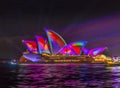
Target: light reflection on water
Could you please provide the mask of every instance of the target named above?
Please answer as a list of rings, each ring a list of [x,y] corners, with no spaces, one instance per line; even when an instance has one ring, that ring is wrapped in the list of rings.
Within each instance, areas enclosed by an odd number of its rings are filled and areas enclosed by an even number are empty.
[[[11,88],[120,88],[120,68],[119,66],[111,67],[107,67],[99,65],[82,65],[82,66],[78,64],[42,64],[40,65],[32,64],[30,65],[21,65],[16,67],[14,66],[4,67],[7,71],[3,70],[5,71],[0,74],[0,79],[2,79],[2,81],[0,81],[0,84],[1,82],[3,86],[8,86]],[[7,83],[6,81],[7,78]]]

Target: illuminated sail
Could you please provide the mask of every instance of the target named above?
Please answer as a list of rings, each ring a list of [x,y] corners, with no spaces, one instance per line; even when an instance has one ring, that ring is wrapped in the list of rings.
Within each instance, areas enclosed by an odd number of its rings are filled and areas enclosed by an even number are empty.
[[[48,53],[50,53],[48,43],[46,39],[41,36],[36,36],[36,38],[38,46],[38,50],[41,55],[43,52]]]
[[[40,62],[41,60],[41,59],[40,55],[31,53],[27,54],[23,54],[24,57],[29,60],[33,62]]]
[[[62,54],[75,55],[80,55],[82,51],[81,49],[83,49],[81,48],[85,46],[87,42],[85,41],[77,41],[79,42],[74,42],[69,44],[65,46],[56,53],[58,54]]]
[[[68,45],[65,46],[56,53],[57,54],[62,54],[69,55],[74,54],[74,53]]]
[[[33,52],[33,53],[37,52],[37,45],[35,41],[31,40],[23,40],[22,42],[25,44],[29,52]]]
[[[89,51],[87,48],[84,47],[82,48],[83,54],[88,55]]]
[[[81,48],[77,46],[71,46],[72,51],[74,51],[75,55],[80,55],[81,53]]]
[[[88,55],[95,56],[96,56],[104,51],[107,47],[102,47],[98,48],[94,48],[89,51]]]
[[[56,54],[55,53],[59,51],[57,50],[59,50],[66,45],[66,42],[65,41],[60,35],[53,31],[48,29],[45,29],[45,30],[47,34],[50,46],[51,52],[52,54]]]

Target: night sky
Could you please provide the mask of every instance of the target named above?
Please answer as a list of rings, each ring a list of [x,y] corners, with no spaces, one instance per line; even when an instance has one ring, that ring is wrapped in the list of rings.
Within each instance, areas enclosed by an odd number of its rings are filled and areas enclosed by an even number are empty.
[[[22,55],[22,52],[26,49],[24,45],[22,44],[21,40],[26,39],[34,39],[35,34],[36,35],[42,35],[46,38],[46,35],[43,29],[44,28],[46,27],[52,29],[60,34],[66,41],[68,43],[79,40],[84,40],[88,41],[86,48],[91,49],[97,47],[103,46],[107,46],[109,50],[112,55],[119,55],[120,57],[120,1],[118,0],[3,0],[5,1],[0,1],[0,57],[3,58],[7,58],[9,59],[13,58],[17,58]]]

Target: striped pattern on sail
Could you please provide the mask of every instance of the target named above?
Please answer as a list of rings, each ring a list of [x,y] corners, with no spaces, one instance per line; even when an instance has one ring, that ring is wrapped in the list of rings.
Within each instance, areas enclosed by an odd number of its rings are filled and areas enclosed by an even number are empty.
[[[49,47],[47,40],[41,36],[36,36],[36,40],[38,45],[38,51],[41,55],[43,52],[48,53],[50,54]]]
[[[45,30],[47,34],[50,46],[51,52],[52,54],[56,54],[55,53],[59,51],[57,50],[59,50],[65,46],[66,44],[65,40],[57,33],[51,30],[47,29],[45,29]]]

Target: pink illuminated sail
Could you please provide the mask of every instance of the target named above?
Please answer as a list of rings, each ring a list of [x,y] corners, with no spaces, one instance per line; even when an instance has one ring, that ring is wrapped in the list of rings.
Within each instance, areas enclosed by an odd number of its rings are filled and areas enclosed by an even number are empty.
[[[38,50],[41,55],[43,52],[48,53],[50,53],[49,48],[49,46],[47,40],[41,36],[36,36],[36,38],[38,46]]]
[[[85,47],[87,43],[87,41],[78,41],[76,42],[70,43],[70,45],[74,46]]]
[[[51,52],[52,54],[56,54],[55,53],[59,51],[57,50],[59,50],[66,45],[66,43],[64,39],[57,33],[51,30],[47,29],[45,29],[45,30],[47,34],[50,46]]]
[[[65,54],[70,55],[74,53],[71,49],[70,47],[66,46],[64,47],[63,48],[59,50],[60,51],[55,54]]]
[[[23,40],[22,42],[25,44],[29,52],[34,52],[32,53],[37,52],[37,45],[35,41],[31,40]]]
[[[68,46],[66,46],[59,50],[56,54],[60,54],[73,55],[80,55],[81,52],[81,48],[80,47],[67,45]]]
[[[85,46],[83,43],[82,45],[80,40],[79,42],[74,42],[69,44],[65,46],[56,53],[57,54],[61,54],[74,55],[80,55],[82,51],[83,50],[81,50],[83,46]]]
[[[88,55],[95,56],[96,56],[104,51],[107,47],[101,47],[97,48],[94,48],[89,51]]]

